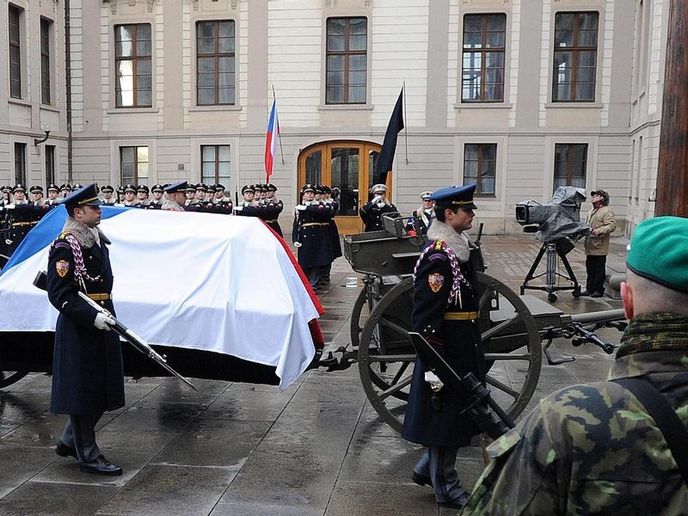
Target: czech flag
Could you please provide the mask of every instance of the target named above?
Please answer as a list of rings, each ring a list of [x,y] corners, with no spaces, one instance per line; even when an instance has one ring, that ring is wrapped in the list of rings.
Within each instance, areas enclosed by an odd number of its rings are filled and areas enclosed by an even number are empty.
[[[265,161],[266,183],[269,183],[272,173],[276,147],[276,142],[279,136],[279,124],[275,98],[273,102],[269,118],[266,136],[265,153]]]

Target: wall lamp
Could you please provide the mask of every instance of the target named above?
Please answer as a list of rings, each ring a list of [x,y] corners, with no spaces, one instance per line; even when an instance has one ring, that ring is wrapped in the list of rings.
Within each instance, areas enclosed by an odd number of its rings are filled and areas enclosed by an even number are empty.
[[[48,140],[50,132],[50,127],[47,123],[44,128],[45,133],[44,137],[39,139],[37,138],[34,139],[34,145],[37,146],[43,143]]]

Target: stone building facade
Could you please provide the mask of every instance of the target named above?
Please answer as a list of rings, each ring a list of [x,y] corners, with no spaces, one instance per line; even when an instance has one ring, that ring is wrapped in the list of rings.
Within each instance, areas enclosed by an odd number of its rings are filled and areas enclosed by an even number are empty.
[[[0,98],[8,99],[0,111],[0,184],[16,182],[22,173],[25,183],[45,183],[53,166],[55,182],[162,183],[183,179],[223,183],[232,193],[244,183],[262,182],[267,118],[275,94],[282,136],[272,178],[287,206],[284,217],[289,219],[300,185],[307,181],[331,183],[342,188],[344,213],[337,220],[344,229],[357,231],[356,207],[366,200],[375,162],[393,106],[404,85],[405,131],[400,133],[393,171],[387,179],[393,201],[404,214],[417,208],[419,191],[472,181],[479,182],[478,219],[490,234],[521,231],[514,221],[514,203],[527,199],[548,202],[557,184],[572,183],[587,189],[604,188],[610,192],[614,209],[628,230],[652,213],[658,153],[668,0],[68,0],[3,0],[0,18],[4,36],[0,62],[9,79],[0,82]],[[50,101],[42,98],[46,47],[49,55]],[[44,135],[46,123],[51,128],[48,141],[34,146],[34,139]],[[69,27],[69,60],[65,59],[65,21]],[[70,77],[70,106],[64,78]],[[21,79],[21,92],[16,91],[17,69]]]

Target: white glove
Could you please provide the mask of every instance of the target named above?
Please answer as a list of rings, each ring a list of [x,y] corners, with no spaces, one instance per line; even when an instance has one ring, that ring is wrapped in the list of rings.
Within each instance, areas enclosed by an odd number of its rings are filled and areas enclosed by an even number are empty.
[[[427,383],[429,383],[433,391],[437,392],[442,388],[443,384],[439,377],[435,373],[431,371],[424,372],[424,378]]]
[[[116,322],[111,316],[98,312],[93,323],[96,328],[100,330],[107,331],[111,331],[111,326],[115,326]]]
[[[10,210],[15,209],[15,205],[14,203],[10,203],[10,204],[5,205],[5,209]]]
[[[298,248],[302,246],[302,243],[297,241],[298,242],[294,242],[294,246]]]

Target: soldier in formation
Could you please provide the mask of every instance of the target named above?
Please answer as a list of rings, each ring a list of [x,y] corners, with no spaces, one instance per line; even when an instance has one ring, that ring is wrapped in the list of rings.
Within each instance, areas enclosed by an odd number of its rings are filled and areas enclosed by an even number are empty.
[[[364,223],[364,231],[374,231],[384,229],[382,218],[384,214],[397,212],[397,208],[386,198],[387,188],[384,184],[376,184],[371,189],[372,199],[360,209],[360,216]]]
[[[317,289],[335,258],[335,251],[331,234],[331,224],[335,211],[331,203],[327,203],[321,200],[316,200],[316,186],[308,184],[301,189],[301,203],[296,206],[292,234],[292,239],[298,250],[298,261],[313,289]]]
[[[667,515],[687,514],[688,504],[688,460],[686,453],[688,413],[688,219],[676,217],[655,217],[642,222],[635,228],[626,258],[627,276],[621,290],[625,313],[630,322],[624,333],[607,381],[566,387],[545,398],[511,430],[487,449],[491,460],[475,487],[470,501],[463,514],[473,515],[578,514],[630,514]],[[666,412],[658,414],[656,410],[663,407]]]
[[[436,219],[436,216],[434,208],[434,202],[431,197],[432,192],[428,191],[425,191],[420,194],[421,202],[421,206],[417,209],[413,211],[409,225],[418,231],[422,234],[427,234],[428,230]]]

